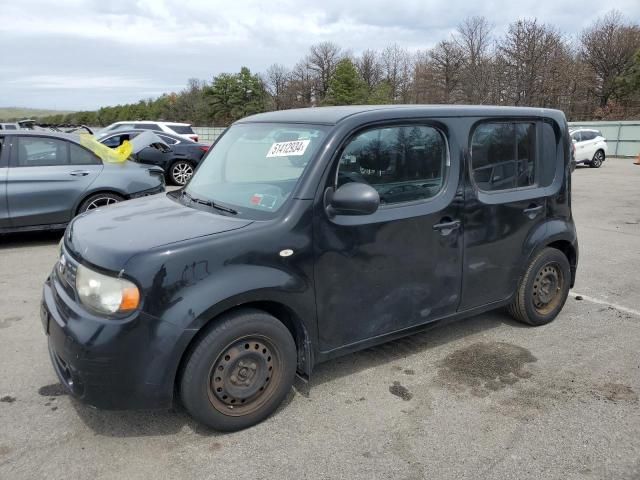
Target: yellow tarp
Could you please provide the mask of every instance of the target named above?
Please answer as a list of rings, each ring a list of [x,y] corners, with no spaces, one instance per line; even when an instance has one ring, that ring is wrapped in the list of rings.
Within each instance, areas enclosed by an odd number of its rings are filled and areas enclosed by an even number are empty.
[[[80,134],[80,144],[92,151],[104,161],[112,163],[123,163],[129,158],[132,152],[132,146],[128,140],[126,140],[118,147],[114,149],[110,148],[96,140],[96,138],[89,134]]]

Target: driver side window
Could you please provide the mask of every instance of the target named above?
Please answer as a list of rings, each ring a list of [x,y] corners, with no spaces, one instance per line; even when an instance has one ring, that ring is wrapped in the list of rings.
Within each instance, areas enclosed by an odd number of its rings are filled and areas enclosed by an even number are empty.
[[[368,184],[377,190],[380,196],[381,204],[396,204],[428,199],[438,194],[443,187],[448,166],[448,154],[444,137],[438,130],[429,126],[412,125],[371,129],[357,135],[347,144],[341,155],[337,175],[337,187],[350,182],[358,182]]]

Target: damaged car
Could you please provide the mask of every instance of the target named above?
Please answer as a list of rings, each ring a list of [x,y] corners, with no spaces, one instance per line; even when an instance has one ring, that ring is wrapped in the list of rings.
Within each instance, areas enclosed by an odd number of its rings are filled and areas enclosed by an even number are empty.
[[[165,188],[164,173],[161,168],[127,161],[131,155],[153,143],[164,143],[150,132],[117,153],[97,142],[90,134],[71,134],[42,130],[24,130],[4,131],[0,132],[0,233],[34,230],[52,230],[64,228],[72,218],[81,213],[107,206],[126,200],[163,192]]]

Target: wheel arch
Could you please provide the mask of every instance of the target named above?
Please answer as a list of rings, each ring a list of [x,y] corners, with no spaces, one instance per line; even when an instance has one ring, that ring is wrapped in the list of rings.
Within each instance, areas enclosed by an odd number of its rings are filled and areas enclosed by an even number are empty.
[[[99,188],[94,190],[85,192],[83,194],[76,203],[74,207],[74,216],[78,215],[81,213],[79,210],[83,203],[90,197],[97,194],[113,194],[117,195],[126,199],[128,198],[128,194],[122,191],[115,188]]]
[[[188,358],[200,339],[205,336],[221,317],[230,313],[245,310],[258,310],[268,313],[280,321],[290,332],[295,342],[297,354],[297,361],[296,372],[306,378],[310,376],[313,363],[313,357],[309,335],[302,319],[292,308],[282,302],[271,300],[252,300],[237,304],[220,310],[200,327],[190,340],[182,352],[178,364],[173,380],[174,392],[174,399],[176,394]]]

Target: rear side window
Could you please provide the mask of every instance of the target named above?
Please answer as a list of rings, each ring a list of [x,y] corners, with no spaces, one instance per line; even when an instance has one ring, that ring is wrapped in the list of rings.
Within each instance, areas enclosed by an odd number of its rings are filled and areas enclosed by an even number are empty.
[[[581,136],[581,132],[573,132],[575,133],[571,134],[572,140],[577,141],[575,142],[579,142],[582,140]]]
[[[418,125],[371,129],[358,135],[350,141],[342,152],[337,174],[337,186],[351,182],[367,183],[377,190],[382,204],[395,204],[427,199],[436,196],[443,187],[448,166],[448,152],[444,136],[434,127]]]
[[[170,129],[179,134],[194,134],[194,132],[191,126],[175,125],[167,125]]]
[[[133,126],[134,128],[148,130],[160,130],[160,128],[157,124],[151,123],[140,123],[142,124],[137,124]]]
[[[101,164],[101,161],[93,154],[89,151],[84,148],[70,142],[69,147],[69,152],[70,164],[75,165],[84,165]]]
[[[35,167],[65,165],[69,165],[68,143],[59,139],[36,137],[19,137],[17,143],[18,147],[17,152],[17,166],[22,167]]]
[[[498,122],[494,123],[483,123],[477,126],[473,134],[471,144],[471,153],[473,178],[478,188],[484,191],[497,191],[534,186],[536,182],[536,124],[532,122]]]
[[[592,140],[594,139],[596,135],[595,132],[591,131],[582,131],[581,133],[581,137],[582,141],[587,141]]]
[[[17,127],[14,125],[12,125],[8,124],[10,125],[6,125],[5,124],[4,129],[9,130],[17,130]]]

